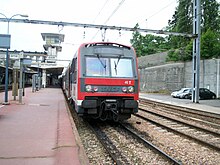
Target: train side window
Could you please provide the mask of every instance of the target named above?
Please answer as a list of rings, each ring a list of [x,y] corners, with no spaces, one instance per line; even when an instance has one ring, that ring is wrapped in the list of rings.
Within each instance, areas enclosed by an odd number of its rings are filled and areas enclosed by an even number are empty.
[[[74,76],[74,81],[76,84],[77,78],[77,58],[75,58],[74,63],[75,63]]]
[[[74,59],[73,59],[71,64],[70,77],[71,75],[70,79],[71,83],[74,82],[74,67],[75,69]]]
[[[71,69],[72,74],[71,79],[73,83],[76,83],[77,67],[75,66],[77,65],[76,61],[77,63],[77,58],[74,58],[72,62]]]

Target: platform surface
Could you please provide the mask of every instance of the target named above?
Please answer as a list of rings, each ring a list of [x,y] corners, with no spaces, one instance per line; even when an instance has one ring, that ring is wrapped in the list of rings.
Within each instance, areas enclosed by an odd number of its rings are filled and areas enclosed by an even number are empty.
[[[79,138],[77,130],[68,110],[62,90],[59,88],[45,88],[33,93],[29,87],[25,91],[25,95],[22,100],[22,104],[19,104],[18,100],[14,101],[10,91],[9,94],[9,105],[4,105],[0,104],[0,165],[5,165],[72,165],[89,164],[88,160]],[[4,102],[4,92],[0,94],[0,103]]]

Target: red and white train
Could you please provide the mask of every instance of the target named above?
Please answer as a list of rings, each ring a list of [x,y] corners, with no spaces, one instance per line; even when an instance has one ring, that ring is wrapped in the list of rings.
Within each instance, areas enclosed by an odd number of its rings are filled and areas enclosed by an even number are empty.
[[[68,98],[73,104],[76,111],[79,115],[104,120],[115,120],[113,121],[125,120],[131,117],[131,114],[138,112],[139,86],[139,80],[137,60],[135,52],[132,47],[123,45],[117,43],[103,42],[96,42],[94,43],[86,43],[81,45],[73,58],[63,77],[63,88]]]

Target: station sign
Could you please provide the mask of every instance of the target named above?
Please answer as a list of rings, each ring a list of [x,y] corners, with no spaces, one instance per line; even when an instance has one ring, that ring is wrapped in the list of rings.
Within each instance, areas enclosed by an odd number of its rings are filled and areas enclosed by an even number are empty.
[[[10,49],[10,47],[11,35],[7,34],[0,34],[0,48],[9,49]]]

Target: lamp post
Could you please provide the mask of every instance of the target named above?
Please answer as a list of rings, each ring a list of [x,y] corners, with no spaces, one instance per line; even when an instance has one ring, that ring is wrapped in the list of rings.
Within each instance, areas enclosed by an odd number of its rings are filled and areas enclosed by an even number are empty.
[[[7,105],[8,103],[9,105],[8,98],[8,75],[9,59],[9,54],[8,49],[7,47],[6,55],[6,59],[5,74],[5,100],[3,104]],[[28,17],[28,15],[18,14],[16,14],[12,16],[9,18],[5,15],[2,13],[0,13],[0,15],[4,16],[7,20],[8,24],[7,29],[7,34],[9,34],[9,24],[12,18],[16,16],[24,17]]]

